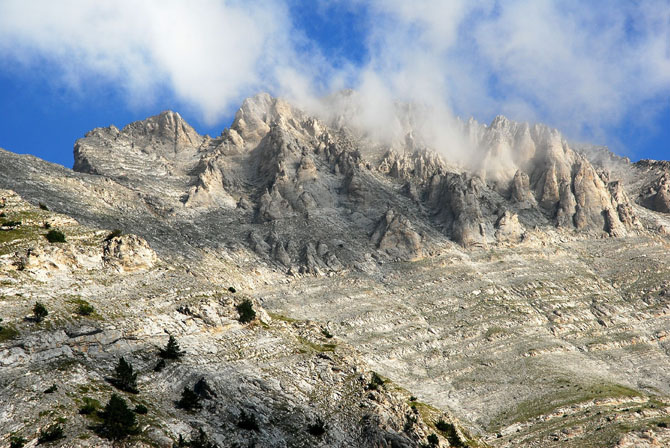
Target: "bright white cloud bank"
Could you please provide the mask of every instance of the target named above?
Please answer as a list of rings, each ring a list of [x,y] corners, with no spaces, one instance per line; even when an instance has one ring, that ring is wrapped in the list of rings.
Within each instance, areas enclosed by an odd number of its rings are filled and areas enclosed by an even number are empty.
[[[365,44],[369,58],[360,65],[334,70],[315,44],[306,41],[290,15],[289,0],[201,1],[61,0],[3,0],[0,4],[0,59],[30,65],[45,59],[59,67],[60,80],[75,88],[96,78],[124,86],[131,101],[143,101],[165,87],[185,103],[199,110],[206,122],[213,123],[236,108],[242,98],[261,90],[304,101],[343,86],[360,90],[368,106],[363,115],[372,122],[387,122],[384,112],[392,99],[422,102],[434,107],[446,120],[453,112],[487,118],[499,112],[521,120],[546,121],[576,137],[597,138],[600,131],[634,114],[651,115],[670,101],[670,0],[653,0],[608,2],[576,0],[366,0],[336,0],[337,6],[362,11],[368,24]],[[320,1],[320,8],[326,15],[332,2]]]

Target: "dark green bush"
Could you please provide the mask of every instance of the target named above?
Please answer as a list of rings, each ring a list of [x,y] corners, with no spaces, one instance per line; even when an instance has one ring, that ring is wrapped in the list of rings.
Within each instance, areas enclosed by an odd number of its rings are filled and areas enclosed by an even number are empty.
[[[326,328],[325,327],[321,329],[321,333],[328,339],[333,338],[333,334]]]
[[[136,422],[136,418],[134,412],[130,409],[125,401],[118,394],[113,394],[100,415],[103,421],[97,429],[100,435],[109,439],[116,440],[120,440],[125,438],[130,435],[137,433]]]
[[[238,421],[237,426],[242,429],[247,430],[259,431],[259,427],[256,418],[254,414],[248,414],[243,410],[242,410]]]
[[[10,448],[23,448],[27,441],[26,439],[20,436],[12,436],[10,439]]]
[[[148,409],[145,405],[141,404],[137,404],[134,410],[135,413],[142,415],[144,415],[148,413]]]
[[[318,416],[314,423],[308,425],[308,432],[312,435],[316,437],[319,437],[326,433],[326,427],[324,421],[319,417]]]
[[[384,381],[376,372],[372,372],[371,380],[370,381],[367,386],[368,391],[369,390],[378,390],[380,386],[384,386]]]
[[[438,447],[439,445],[439,439],[437,435],[433,433],[434,434],[430,434],[427,438],[428,446],[431,447]]]
[[[2,223],[3,228],[4,227],[16,227],[21,225],[23,223],[20,221],[6,221]]]
[[[137,386],[137,374],[134,370],[131,364],[126,361],[123,357],[121,357],[115,369],[114,375],[110,382],[116,387],[121,390],[132,393],[138,393]]]
[[[168,342],[165,349],[160,349],[159,357],[166,359],[177,359],[183,356],[183,353],[178,344],[174,336],[170,335]]]
[[[80,315],[83,316],[88,316],[94,313],[95,311],[94,307],[87,302],[83,302],[78,305],[76,312]]]
[[[51,243],[62,243],[66,242],[66,239],[64,233],[58,230],[54,229],[50,230],[49,231],[46,235],[47,240]]]
[[[185,387],[183,391],[180,399],[177,403],[178,407],[187,411],[191,411],[198,410],[202,408],[201,400],[197,393],[188,387]]]
[[[36,322],[40,322],[48,315],[48,311],[45,306],[41,303],[40,302],[36,302],[33,308],[34,319]]]
[[[60,439],[64,437],[64,433],[63,428],[60,424],[54,423],[48,427],[41,430],[38,436],[38,444],[41,444],[55,441]]]
[[[236,288],[235,288],[232,286],[231,285],[228,289],[229,292],[234,294],[235,292],[236,294]]]
[[[7,216],[5,212],[0,212],[0,218],[5,218]]]
[[[248,299],[246,299],[236,306],[236,310],[238,311],[239,315],[239,322],[243,323],[247,323],[252,321],[255,319],[256,315],[255,311],[254,311],[252,302]]]
[[[54,384],[43,392],[46,394],[49,394],[57,391],[57,386],[58,385]]]
[[[47,205],[41,202],[39,202],[39,208],[42,210],[48,211],[49,209]]]

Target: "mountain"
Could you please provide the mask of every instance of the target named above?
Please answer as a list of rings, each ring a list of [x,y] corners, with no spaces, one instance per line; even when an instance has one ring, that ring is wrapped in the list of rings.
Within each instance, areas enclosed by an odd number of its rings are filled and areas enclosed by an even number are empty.
[[[244,101],[231,126],[216,137],[199,135],[178,113],[169,111],[123,127],[96,128],[75,143],[73,171],[27,156],[0,151],[0,188],[5,189],[5,219],[23,224],[5,226],[1,243],[4,320],[16,334],[0,343],[2,399],[35,405],[14,405],[0,420],[0,433],[36,434],[48,410],[77,403],[78,382],[100,401],[113,389],[103,378],[122,354],[140,367],[140,395],[128,398],[146,404],[153,413],[134,442],[165,445],[202,427],[219,444],[254,443],[258,446],[420,446],[433,431],[443,445],[516,446],[652,446],[670,442],[670,360],[667,347],[667,248],[670,225],[670,162],[631,162],[594,145],[570,143],[557,130],[496,117],[490,125],[450,118],[438,139],[424,124],[432,111],[399,103],[385,133],[364,123],[355,91],[326,98],[322,109],[311,113],[263,93]],[[184,387],[201,378],[216,395],[201,412],[185,414],[170,404]],[[151,365],[168,331],[182,341],[190,359],[155,374]],[[85,418],[60,410],[78,445],[107,443],[84,429]],[[37,299],[56,311],[46,326],[20,319]],[[48,399],[34,399],[55,380],[54,365],[79,373]],[[248,326],[237,322],[236,308],[247,297],[262,317]],[[242,431],[235,423],[243,409],[262,422],[258,431]],[[93,303],[100,319],[78,316],[70,310],[79,299]],[[68,243],[47,242],[45,224],[64,230]],[[319,438],[304,430],[319,417],[328,430]],[[389,381],[379,388],[373,385],[372,369]],[[30,373],[40,380],[21,382],[14,378]]]

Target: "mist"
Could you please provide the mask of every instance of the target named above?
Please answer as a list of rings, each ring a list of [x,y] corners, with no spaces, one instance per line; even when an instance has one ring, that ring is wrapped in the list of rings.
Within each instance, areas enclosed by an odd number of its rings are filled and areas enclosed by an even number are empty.
[[[485,123],[500,113],[519,121],[544,122],[563,131],[569,138],[597,143],[604,141],[609,129],[633,118],[637,127],[653,122],[664,99],[670,98],[670,3],[666,0],[601,4],[596,2],[545,0],[465,0],[442,1],[358,0],[318,1],[317,10],[326,17],[337,7],[363,14],[366,32],[362,42],[367,56],[360,62],[333,63],[334,58],[308,37],[291,15],[294,0],[200,1],[187,3],[176,0],[134,2],[130,1],[38,0],[6,0],[0,3],[0,61],[29,71],[45,63],[54,68],[44,79],[75,94],[94,92],[100,85],[114,85],[123,91],[129,105],[148,104],[167,91],[211,126],[232,115],[244,98],[264,90],[332,119],[342,115],[377,140],[388,141],[404,138],[409,126],[396,112],[399,104],[418,106],[411,127],[422,142],[459,161],[472,156],[472,149],[458,131],[458,117],[474,117]],[[345,88],[356,91],[355,100],[344,112],[332,95]]]

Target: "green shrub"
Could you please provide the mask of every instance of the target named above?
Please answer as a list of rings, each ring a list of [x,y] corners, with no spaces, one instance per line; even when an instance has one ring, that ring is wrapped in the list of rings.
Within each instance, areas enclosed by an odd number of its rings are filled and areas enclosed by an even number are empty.
[[[100,435],[109,439],[116,440],[120,440],[125,438],[130,435],[137,433],[136,422],[136,418],[134,412],[130,409],[125,401],[118,394],[113,394],[100,415],[103,421],[97,429]]]
[[[239,322],[243,323],[247,323],[252,321],[255,319],[256,315],[255,311],[254,311],[252,302],[248,299],[246,299],[236,306],[236,310],[238,311],[239,315]]]
[[[0,318],[0,331],[1,333],[4,329],[4,328],[1,324],[1,323],[3,320],[4,319]]]
[[[23,223],[20,221],[6,221],[2,223],[3,228],[4,227],[16,227],[21,225]]]
[[[141,415],[145,415],[148,413],[148,409],[145,405],[141,404],[139,404],[135,406],[134,412]]]
[[[325,327],[321,329],[321,333],[328,339],[329,339],[333,338],[333,334],[326,328]]]
[[[64,437],[64,433],[63,428],[60,424],[54,423],[48,427],[41,430],[38,436],[38,444],[41,444],[55,441],[60,439]]]
[[[21,448],[26,444],[27,440],[24,438],[20,436],[12,436],[10,439],[10,448]]]
[[[54,384],[43,392],[46,394],[49,394],[57,391],[57,386],[58,385]]]
[[[231,285],[228,289],[229,292],[234,294],[235,292],[236,294],[236,288],[235,288],[232,286]]]
[[[193,390],[186,386],[183,391],[180,399],[177,403],[178,407],[187,411],[191,411],[198,410],[202,408],[202,404],[200,402],[200,397]]]
[[[316,437],[319,437],[326,433],[326,427],[324,421],[319,417],[318,416],[314,423],[308,425],[308,432],[312,435]]]
[[[165,349],[160,349],[159,357],[166,359],[177,359],[183,356],[183,353],[178,344],[175,337],[170,334],[168,342]]]
[[[437,435],[433,433],[434,434],[430,434],[427,438],[428,446],[431,447],[438,447],[439,445],[439,439]]]
[[[110,382],[116,387],[121,390],[132,393],[138,393],[137,386],[137,374],[134,370],[131,364],[126,361],[123,357],[121,357],[115,369],[114,375]]]
[[[79,303],[79,304],[76,311],[78,315],[84,316],[88,316],[94,313],[95,311],[94,307],[87,302],[83,302]]]
[[[7,216],[5,212],[0,212],[0,218],[5,218]]]
[[[47,205],[41,202],[39,202],[39,208],[42,210],[48,211],[49,209]]]
[[[34,319],[36,322],[40,322],[48,315],[48,311],[45,306],[41,303],[40,302],[36,302],[33,308]]]
[[[51,243],[62,243],[66,242],[66,239],[64,233],[60,231],[55,229],[51,229],[46,235],[47,240]]]
[[[243,410],[242,410],[238,421],[237,426],[242,429],[247,430],[259,431],[259,427],[256,418],[254,414],[248,414]]]
[[[370,381],[367,386],[368,391],[369,390],[378,390],[380,386],[384,386],[384,381],[376,372],[372,372],[371,380]]]
[[[84,397],[83,399],[83,403],[84,403],[80,409],[79,410],[79,414],[84,415],[89,415],[96,411],[100,405],[100,403],[96,400],[89,397]]]
[[[123,232],[119,229],[115,229],[107,235],[104,240],[106,242],[111,240],[116,237],[120,236],[122,233]]]

